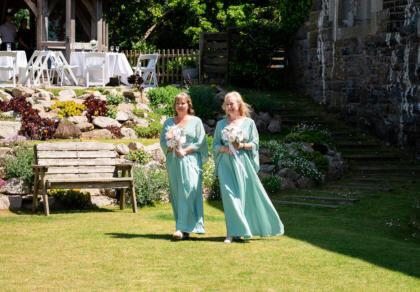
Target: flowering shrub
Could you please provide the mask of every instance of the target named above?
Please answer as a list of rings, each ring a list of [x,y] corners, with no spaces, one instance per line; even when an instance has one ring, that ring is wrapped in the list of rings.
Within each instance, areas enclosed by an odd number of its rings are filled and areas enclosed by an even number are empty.
[[[295,144],[289,145],[285,144],[281,144],[273,140],[267,142],[262,142],[261,145],[263,147],[269,149],[273,157],[274,163],[276,166],[280,163],[282,168],[289,168],[294,170],[298,173],[304,176],[312,179],[316,182],[320,182],[322,179],[322,173],[318,169],[311,167],[311,161],[299,155],[296,155],[293,153],[301,151],[301,148]]]
[[[2,190],[5,186],[6,188],[6,181],[4,181],[4,180],[0,178],[0,190]]]
[[[215,167],[215,163],[213,157],[210,157],[206,164],[203,167],[203,183],[204,187],[209,189],[209,197],[207,197],[211,200],[219,200],[221,199],[220,194],[220,189],[218,177],[214,176]]]
[[[55,198],[67,209],[81,209],[86,208],[91,206],[91,194],[88,192],[82,192],[78,189],[65,190],[61,189],[57,189],[55,190],[50,190],[49,193],[51,195]]]
[[[16,136],[12,136],[1,139],[0,140],[0,146],[7,147],[15,147],[22,146],[26,143],[27,139],[26,137],[17,135]]]
[[[107,114],[107,104],[106,102],[99,99],[97,99],[92,95],[85,99],[84,103],[83,103],[86,107],[87,112],[86,116],[90,122],[92,121],[93,117],[100,116],[106,116]]]
[[[15,156],[10,157],[6,162],[5,168],[6,178],[21,178],[29,185],[33,185],[34,174],[31,168],[31,165],[35,164],[34,152],[32,148],[20,147],[15,151]]]
[[[55,120],[40,118],[38,109],[33,109],[31,103],[27,102],[25,97],[18,98],[14,98],[7,103],[0,101],[0,111],[8,111],[12,110],[17,113],[21,116],[22,126],[18,134],[32,139],[40,140],[44,140],[51,139],[58,125],[58,121],[53,121]]]
[[[149,205],[153,205],[155,201],[159,201],[162,196],[169,193],[169,183],[166,171],[162,169],[157,166],[147,167],[142,166],[138,166],[133,168],[133,174],[137,204],[140,206]]]
[[[60,110],[57,117],[61,118],[81,115],[84,110],[86,110],[86,105],[82,104],[75,103],[74,101],[57,101],[53,106],[52,104],[51,109],[54,109],[59,108]]]
[[[321,129],[320,127],[314,124],[302,123],[296,126],[285,138],[285,142],[289,143],[294,142],[304,142],[322,144],[326,143],[329,147],[334,148],[335,144],[334,140],[330,132],[325,129]]]
[[[106,116],[112,118],[114,118],[115,120],[118,111],[117,106],[113,105],[108,105],[106,106],[107,112]]]
[[[145,164],[151,160],[151,158],[150,156],[145,150],[141,149],[136,149],[138,150],[134,150],[130,151],[126,157],[128,160],[141,164]]]

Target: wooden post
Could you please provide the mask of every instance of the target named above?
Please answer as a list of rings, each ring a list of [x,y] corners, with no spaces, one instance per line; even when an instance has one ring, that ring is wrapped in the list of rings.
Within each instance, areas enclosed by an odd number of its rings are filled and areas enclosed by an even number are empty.
[[[96,39],[97,41],[97,23],[96,12],[97,0],[92,0],[93,3],[92,4],[94,14],[91,17],[91,31],[90,38],[91,40]]]
[[[35,169],[34,187],[33,204],[32,208],[32,212],[35,212],[37,208],[38,204],[38,193],[39,175],[39,169]]]
[[[202,73],[203,75],[203,62],[204,38],[204,33],[200,33],[199,48],[199,83],[201,83],[203,82],[203,78]]]
[[[120,210],[123,210],[125,205],[125,189],[123,188],[122,190],[121,188],[120,204]],[[122,177],[125,177],[126,173],[125,167],[122,171]]]
[[[68,62],[70,59],[70,55],[73,45],[75,41],[75,4],[76,6],[75,0],[66,0],[66,40],[65,38],[66,44],[66,58]]]
[[[42,31],[43,23],[42,25],[43,19],[43,12],[42,14],[43,8],[43,0],[37,0],[38,11],[37,24],[37,39],[36,37],[37,43],[37,50],[41,50],[41,44],[43,39],[42,34],[43,29]],[[30,57],[28,56],[27,56],[28,58]]]
[[[100,51],[104,51],[103,31],[103,27],[102,10],[102,0],[96,0],[96,16],[97,34],[98,50]]]
[[[44,204],[44,212],[46,216],[49,216],[50,214],[49,210],[49,206],[47,190],[47,184],[45,180],[45,176],[43,172],[42,177],[43,194]]]
[[[129,175],[133,180],[130,185],[131,187],[132,202],[133,212],[136,213],[137,213],[137,204],[135,192],[135,188],[133,175],[132,167],[130,167],[129,171]]]

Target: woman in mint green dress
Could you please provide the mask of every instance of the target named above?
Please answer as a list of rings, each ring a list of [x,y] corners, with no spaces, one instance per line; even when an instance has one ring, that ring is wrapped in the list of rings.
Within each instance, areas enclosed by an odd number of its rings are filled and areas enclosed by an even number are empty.
[[[226,243],[231,243],[233,237],[251,238],[253,236],[271,236],[282,235],[284,232],[284,227],[275,209],[257,175],[259,168],[259,157],[258,153],[259,143],[259,138],[256,126],[254,122],[249,116],[249,106],[242,99],[238,92],[230,92],[225,97],[223,108],[226,113],[226,118],[218,122],[216,128],[213,141],[213,149],[215,160],[215,174],[218,176],[225,215],[227,232]],[[240,142],[231,143],[231,148],[223,138],[223,131],[226,127],[238,129],[242,130],[243,137]],[[238,155],[233,155],[235,150]]]
[[[194,116],[194,112],[189,94],[182,93],[175,96],[174,107],[176,116],[165,121],[160,138],[160,145],[166,157],[166,166],[169,178],[170,194],[170,199],[176,223],[176,230],[173,235],[174,238],[181,239],[189,236],[189,233],[193,233],[204,234],[203,204],[202,191],[202,167],[208,159],[208,148],[205,136],[205,132],[200,118]],[[179,147],[168,147],[168,137],[173,137],[174,128],[178,129],[178,133],[182,132],[182,136],[186,139],[185,143]]]

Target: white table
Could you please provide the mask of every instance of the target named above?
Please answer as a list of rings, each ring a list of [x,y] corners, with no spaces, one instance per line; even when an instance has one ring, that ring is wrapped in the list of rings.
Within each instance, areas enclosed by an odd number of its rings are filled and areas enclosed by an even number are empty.
[[[25,51],[21,50],[19,51],[15,51],[17,52],[16,69],[16,73],[17,71],[19,76],[19,72],[24,70],[27,64],[27,59]],[[13,62],[13,58],[11,57],[0,57],[0,65],[5,66],[11,66]],[[8,80],[12,77],[10,72],[0,72],[0,80],[4,81]]]
[[[110,77],[117,76],[121,77],[121,83],[128,84],[127,78],[134,73],[124,53],[116,53],[106,52],[106,62],[108,66],[105,69],[105,75],[106,83],[109,83]],[[72,52],[70,55],[70,66],[79,66],[74,70],[76,77],[81,78],[85,78],[85,71],[86,65],[85,56],[86,52]]]

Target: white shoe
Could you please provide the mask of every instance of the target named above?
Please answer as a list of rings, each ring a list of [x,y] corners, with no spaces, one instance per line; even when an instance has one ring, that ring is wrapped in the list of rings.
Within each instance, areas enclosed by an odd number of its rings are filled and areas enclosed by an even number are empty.
[[[232,243],[233,238],[230,236],[229,236],[225,238],[224,243]]]
[[[181,240],[183,238],[183,234],[180,230],[176,230],[173,234],[173,237],[176,239]]]

